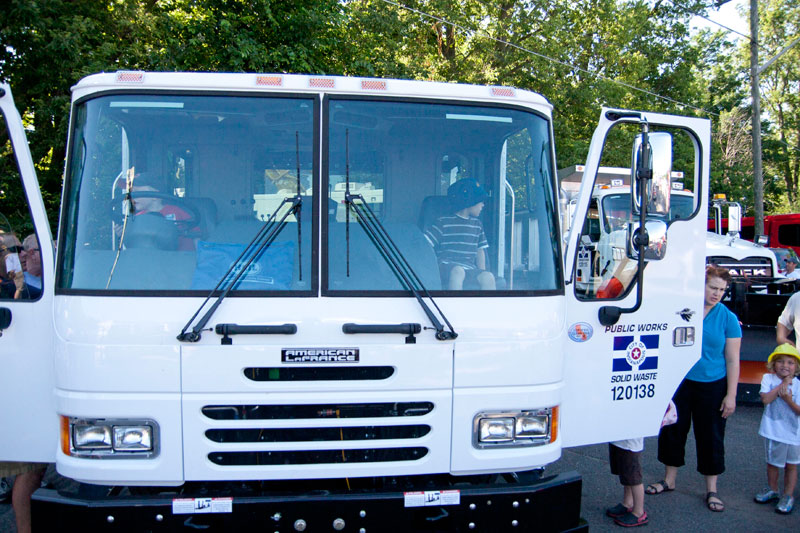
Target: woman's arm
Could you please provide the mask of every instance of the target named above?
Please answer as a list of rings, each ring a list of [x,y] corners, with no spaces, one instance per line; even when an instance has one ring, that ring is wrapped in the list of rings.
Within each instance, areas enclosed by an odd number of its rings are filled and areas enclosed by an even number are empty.
[[[725,357],[727,385],[727,393],[723,400],[720,410],[723,418],[726,418],[735,412],[736,402],[736,398],[739,376],[739,357],[741,342],[741,338],[727,338],[725,344]]]
[[[782,345],[780,344],[788,343],[795,347],[795,343],[788,339],[791,332],[787,327],[780,323],[778,323],[777,326],[777,336],[776,334],[777,345]]]

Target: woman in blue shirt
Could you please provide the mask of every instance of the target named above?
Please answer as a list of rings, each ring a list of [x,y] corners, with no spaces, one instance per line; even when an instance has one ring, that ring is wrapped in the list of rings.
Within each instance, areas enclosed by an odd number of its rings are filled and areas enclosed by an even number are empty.
[[[674,490],[678,468],[684,465],[685,446],[689,430],[693,424],[697,452],[697,470],[706,477],[706,505],[712,511],[719,512],[724,510],[724,505],[717,493],[717,477],[725,471],[724,458],[724,435],[726,420],[735,411],[737,386],[739,377],[739,356],[742,333],[738,318],[720,302],[731,279],[727,269],[712,266],[706,269],[706,275],[701,359],[694,365],[680,385],[673,398],[678,414],[678,422],[662,428],[658,441],[658,458],[665,466],[664,480],[648,485],[647,494],[658,494]]]

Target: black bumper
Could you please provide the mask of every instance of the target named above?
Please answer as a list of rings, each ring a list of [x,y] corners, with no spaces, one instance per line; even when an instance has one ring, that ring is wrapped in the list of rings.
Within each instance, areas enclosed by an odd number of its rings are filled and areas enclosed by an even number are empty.
[[[70,494],[46,489],[37,490],[33,499],[34,531],[151,532],[192,531],[219,532],[333,532],[340,531],[369,533],[400,532],[420,532],[588,531],[588,525],[580,519],[581,479],[576,472],[568,472],[525,484],[503,483],[458,489],[458,494],[448,487],[438,495],[447,505],[436,504],[436,490],[424,495],[399,492],[359,492],[252,496],[225,498],[211,502],[207,495],[193,502],[190,494],[181,494],[177,503],[171,495],[106,497],[98,499],[79,498]],[[172,510],[185,510],[187,514],[176,514]],[[416,506],[427,501],[428,505]]]

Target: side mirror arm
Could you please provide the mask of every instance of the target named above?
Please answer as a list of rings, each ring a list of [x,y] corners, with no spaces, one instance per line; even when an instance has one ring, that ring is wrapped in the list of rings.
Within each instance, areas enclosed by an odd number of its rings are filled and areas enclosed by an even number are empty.
[[[617,323],[622,314],[633,313],[640,309],[643,299],[643,286],[645,259],[645,250],[649,243],[649,237],[646,230],[647,209],[648,201],[644,196],[649,187],[647,187],[647,181],[652,179],[652,169],[650,165],[650,148],[648,136],[649,124],[644,120],[641,124],[642,132],[641,157],[638,161],[635,170],[635,179],[639,182],[637,187],[631,187],[632,191],[636,190],[636,201],[640,203],[639,216],[639,230],[634,236],[633,241],[637,250],[637,272],[636,276],[637,292],[635,305],[629,308],[622,308],[618,306],[602,306],[598,312],[599,323],[604,326],[610,326]]]

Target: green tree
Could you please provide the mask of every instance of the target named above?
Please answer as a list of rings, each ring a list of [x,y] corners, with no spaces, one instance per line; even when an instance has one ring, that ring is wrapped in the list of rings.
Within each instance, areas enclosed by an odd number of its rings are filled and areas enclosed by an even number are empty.
[[[208,0],[201,2],[185,0],[8,0],[0,12],[0,79],[11,84],[21,113],[29,120],[28,136],[44,199],[55,229],[64,166],[71,86],[83,77],[94,72],[124,70],[197,70],[243,72],[342,72],[340,48],[343,7],[337,0]]]

